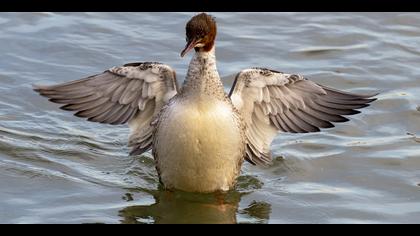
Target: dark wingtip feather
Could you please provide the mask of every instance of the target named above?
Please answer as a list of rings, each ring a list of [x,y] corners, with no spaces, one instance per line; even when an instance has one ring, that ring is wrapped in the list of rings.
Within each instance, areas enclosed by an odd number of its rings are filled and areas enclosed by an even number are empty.
[[[100,123],[104,120],[100,119],[98,119],[97,116],[92,116],[94,117],[90,117],[86,120],[92,122],[96,122]],[[82,114],[78,114],[84,111],[80,111],[74,114],[75,116],[87,118],[87,117]]]
[[[335,126],[333,123],[329,122],[328,122],[330,125],[326,127],[322,127],[324,128],[328,128],[326,129],[330,128],[334,128]]]
[[[49,86],[41,85],[32,84],[32,89],[37,92],[44,96],[45,96],[44,92],[45,93],[46,91],[47,93],[50,88]]]
[[[41,89],[41,86],[33,84],[32,85],[32,89],[37,92],[39,93]]]
[[[67,111],[73,111],[76,110],[69,107],[73,104],[67,104],[60,107],[60,109]]]
[[[322,88],[328,92],[330,92],[336,94],[340,94],[341,96],[348,97],[349,97],[368,98],[376,96],[380,94],[379,92],[371,94],[357,94],[355,93],[342,91],[337,89],[320,84],[317,83],[317,85],[321,86]]]
[[[49,101],[55,103],[62,104],[66,104],[61,100],[63,99],[58,99],[50,98]],[[46,96],[48,95],[42,94],[40,95]]]
[[[360,109],[370,106],[370,104],[362,104],[362,106],[361,104],[359,108],[355,108],[357,109]]]
[[[349,119],[343,116],[339,116],[340,118],[341,119],[337,120],[332,121],[336,123],[342,123],[350,121],[349,120]]]
[[[371,99],[367,99],[367,103],[370,103],[374,101],[378,100],[378,98],[369,98]],[[375,94],[375,96],[376,96],[376,95]]]
[[[135,146],[137,147],[133,147],[129,154],[129,156],[133,156],[140,155],[149,150],[150,148],[149,146],[142,148],[139,147],[141,146]]]
[[[255,161],[254,160],[249,158],[245,158],[246,161],[255,166],[257,165]]]
[[[314,125],[314,129],[311,131],[309,132],[320,132],[321,131],[319,127],[315,127]]]
[[[371,98],[375,100],[377,100],[377,98],[373,98],[371,97],[375,97],[381,93],[378,92],[373,94],[368,95],[364,95],[365,98]]]
[[[361,113],[361,111],[357,110],[351,110],[349,114],[346,115],[353,115]]]

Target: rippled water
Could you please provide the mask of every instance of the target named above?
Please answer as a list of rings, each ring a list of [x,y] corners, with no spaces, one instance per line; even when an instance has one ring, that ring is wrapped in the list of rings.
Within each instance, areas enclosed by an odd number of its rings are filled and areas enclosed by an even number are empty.
[[[351,117],[351,122],[339,124],[335,128],[312,134],[281,134],[275,140],[271,148],[276,158],[272,167],[262,168],[245,164],[236,190],[224,196],[165,192],[158,189],[158,180],[150,154],[133,158],[128,156],[127,140],[128,128],[87,122],[61,110],[31,90],[31,84],[51,84],[77,79],[100,72],[115,65],[138,61],[158,61],[169,64],[177,70],[179,83],[183,80],[189,60],[178,56],[185,43],[184,25],[193,13],[0,13],[0,200],[0,223],[11,223],[235,223],[420,223],[420,13],[213,13],[219,23],[217,47],[218,67],[228,91],[235,73],[248,67],[263,66],[282,71],[302,74],[316,82],[353,92],[381,92],[378,100],[360,114]]]

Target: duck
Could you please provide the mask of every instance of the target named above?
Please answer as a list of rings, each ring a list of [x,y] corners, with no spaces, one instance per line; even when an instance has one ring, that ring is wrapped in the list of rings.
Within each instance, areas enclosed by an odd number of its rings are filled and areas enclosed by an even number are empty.
[[[216,66],[215,41],[217,33],[216,18],[206,13],[200,13],[193,16],[187,23],[185,29],[187,43],[180,56],[184,57],[188,52],[195,50],[182,86],[178,85],[175,70],[168,65],[157,62],[137,62],[113,67],[101,73],[81,79],[54,85],[34,85],[34,90],[54,103],[62,104],[61,109],[73,112],[75,116],[87,119],[88,121],[114,125],[128,124],[130,131],[128,145],[131,149],[130,155],[140,155],[148,151],[152,153],[160,182],[164,189],[203,193],[224,192],[234,189],[244,161],[256,166],[269,166],[272,162],[270,144],[279,133],[300,133],[319,132],[323,129],[335,127],[333,123],[350,121],[346,116],[360,113],[359,109],[369,106],[377,94],[357,94],[339,90],[316,83],[299,74],[287,73],[265,68],[255,67],[242,70],[236,74],[230,93],[226,93]]]

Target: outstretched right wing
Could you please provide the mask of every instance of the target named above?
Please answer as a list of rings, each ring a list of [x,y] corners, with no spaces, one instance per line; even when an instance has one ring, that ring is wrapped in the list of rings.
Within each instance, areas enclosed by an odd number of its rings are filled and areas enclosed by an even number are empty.
[[[138,154],[148,150],[151,146],[152,136],[152,127],[149,125],[152,119],[169,100],[172,97],[177,93],[178,87],[174,70],[168,66],[163,64],[151,62],[144,62],[142,63],[132,63],[118,67],[114,67],[102,73],[82,79],[56,85],[48,86],[35,86],[34,90],[38,92],[42,95],[49,98],[51,102],[63,104],[62,109],[72,111],[76,111],[75,115],[79,117],[88,118],[88,121],[104,123],[115,125],[129,123],[132,133],[129,143],[129,146],[133,147],[132,154]]]
[[[266,164],[271,162],[270,145],[278,131],[297,133],[318,132],[322,128],[327,128],[334,127],[333,122],[345,122],[349,120],[343,116],[360,113],[357,109],[363,108],[376,99],[371,97],[376,95],[367,95],[355,94],[341,91],[317,84],[299,75],[288,74],[262,68],[246,69],[237,74],[236,79],[229,95],[235,107],[241,112],[246,124],[247,147],[246,154],[246,160],[253,164]]]

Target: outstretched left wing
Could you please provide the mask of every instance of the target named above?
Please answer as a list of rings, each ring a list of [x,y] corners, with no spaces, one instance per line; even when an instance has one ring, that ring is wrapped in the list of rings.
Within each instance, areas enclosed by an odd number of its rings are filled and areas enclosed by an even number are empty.
[[[76,111],[75,116],[86,118],[90,121],[115,125],[129,123],[132,133],[129,142],[129,146],[133,148],[131,154],[139,154],[150,149],[152,141],[152,134],[153,129],[150,123],[153,118],[168,101],[172,97],[176,95],[178,89],[175,72],[172,68],[164,64],[153,62],[142,62],[140,63],[132,63],[121,66],[110,68],[102,73],[85,78],[61,84],[49,86],[35,86],[34,90],[46,97],[52,102],[62,104],[61,109],[72,111]]]
[[[367,106],[376,99],[371,97],[377,95],[364,95],[348,93],[314,83],[299,75],[289,74],[262,68],[245,69],[237,74],[236,78],[229,95],[235,107],[241,112],[246,124],[247,147],[246,152],[246,160],[253,164],[267,164],[271,162],[270,145],[278,131],[297,133],[319,132],[321,128],[330,128],[335,126],[330,122],[345,122],[349,120],[342,116],[356,114],[361,112],[356,110]]]

